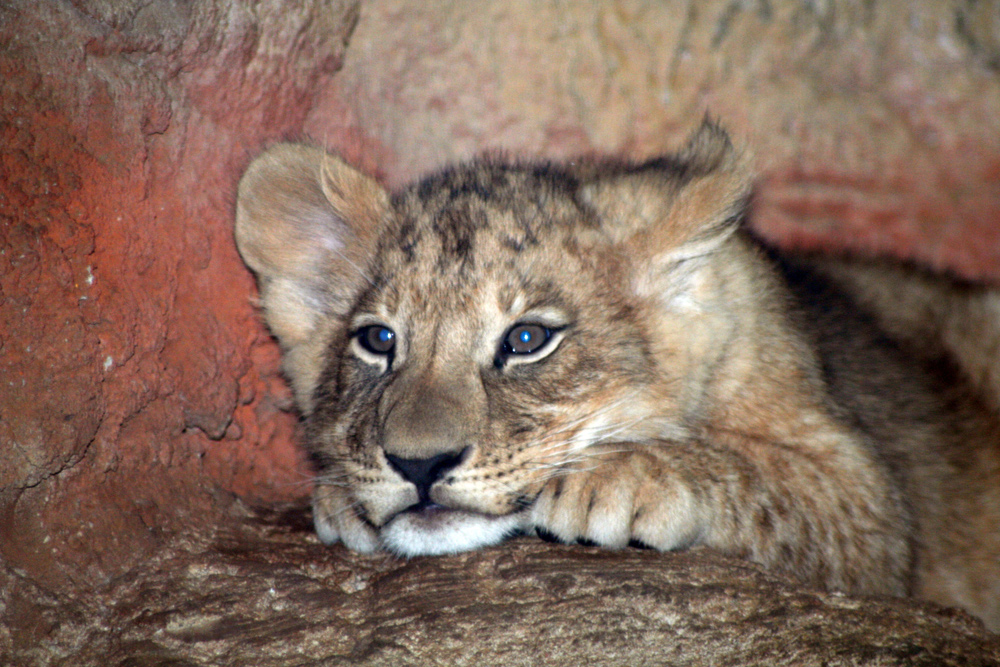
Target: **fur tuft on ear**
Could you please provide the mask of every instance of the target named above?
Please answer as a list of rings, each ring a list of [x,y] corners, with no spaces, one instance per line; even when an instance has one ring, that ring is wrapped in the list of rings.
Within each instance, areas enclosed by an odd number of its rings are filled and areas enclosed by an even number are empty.
[[[582,188],[582,199],[595,208],[615,242],[622,245],[635,256],[662,266],[711,253],[738,228],[751,188],[752,172],[745,154],[735,149],[726,132],[707,118],[691,136],[683,149],[677,154],[622,168],[609,175],[601,176]]]
[[[374,250],[376,231],[388,207],[388,195],[378,183],[351,167],[338,158],[314,147],[281,143],[267,150],[250,164],[239,183],[236,211],[235,239],[242,258],[257,275],[266,322],[285,350],[285,364],[301,408],[307,413],[319,366],[318,359],[327,336],[323,323],[344,315],[359,290],[371,279],[366,275],[368,261]]]

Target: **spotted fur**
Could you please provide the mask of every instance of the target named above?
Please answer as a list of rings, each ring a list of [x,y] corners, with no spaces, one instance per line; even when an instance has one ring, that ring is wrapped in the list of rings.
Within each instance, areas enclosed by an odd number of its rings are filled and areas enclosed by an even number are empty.
[[[1000,385],[991,360],[1000,342],[1000,299],[995,292],[876,265],[788,259],[766,249],[740,226],[752,179],[744,159],[722,130],[707,122],[679,154],[644,163],[520,164],[489,157],[447,170],[391,194],[338,158],[308,146],[275,145],[250,165],[239,186],[236,235],[241,254],[258,276],[265,318],[284,348],[285,366],[305,421],[305,443],[318,469],[313,506],[319,537],[364,552],[387,549],[406,556],[457,552],[493,544],[518,531],[617,548],[636,543],[665,551],[705,545],[815,584],[856,593],[915,594],[968,607],[996,628],[1000,622]],[[974,317],[980,335],[957,336],[962,318]]]

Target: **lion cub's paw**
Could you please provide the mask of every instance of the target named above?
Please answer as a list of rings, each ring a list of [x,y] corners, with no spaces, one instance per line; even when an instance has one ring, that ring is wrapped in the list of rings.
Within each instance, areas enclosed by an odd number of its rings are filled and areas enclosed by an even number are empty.
[[[546,484],[533,505],[531,519],[535,527],[565,543],[580,541],[612,548],[621,548],[636,542],[662,551],[691,546],[701,541],[707,522],[693,489],[660,458],[646,447],[618,442],[585,450],[583,460]]]
[[[329,546],[341,540],[347,548],[363,553],[372,553],[380,549],[380,542],[375,530],[360,520],[347,500],[342,488],[318,483],[313,493],[312,505],[315,530],[321,541]]]

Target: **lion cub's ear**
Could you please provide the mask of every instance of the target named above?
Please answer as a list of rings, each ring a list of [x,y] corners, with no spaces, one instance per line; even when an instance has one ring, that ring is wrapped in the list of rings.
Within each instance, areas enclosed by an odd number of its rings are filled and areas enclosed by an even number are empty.
[[[290,144],[275,145],[253,161],[241,179],[238,190],[235,232],[236,244],[245,262],[257,275],[266,323],[284,348],[283,365],[292,383],[299,408],[307,414],[312,410],[313,392],[323,366],[322,357],[332,331],[346,314],[357,293],[371,280],[366,273],[374,248],[377,230],[388,208],[388,195],[375,181],[350,167],[338,158],[316,148]]]
[[[734,147],[725,131],[711,121],[706,121],[691,137],[683,150],[674,156],[657,159],[599,177],[582,188],[583,199],[596,209],[613,241],[637,266],[650,273],[643,281],[653,290],[661,279],[669,280],[672,268],[684,265],[687,273],[693,268],[690,261],[709,256],[722,246],[739,225],[750,193],[752,175],[748,159]]]
[[[252,162],[239,182],[235,234],[237,245],[245,262],[257,274],[267,323],[284,347],[290,348],[309,339],[322,316],[342,314],[356,293],[367,280],[366,266],[373,249],[375,233],[388,205],[388,195],[374,180],[355,170],[336,157],[316,148],[292,144],[279,144],[269,149]]]

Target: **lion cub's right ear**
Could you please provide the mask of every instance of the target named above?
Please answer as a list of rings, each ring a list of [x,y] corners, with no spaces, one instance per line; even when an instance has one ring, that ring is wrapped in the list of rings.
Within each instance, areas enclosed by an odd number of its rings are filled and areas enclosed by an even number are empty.
[[[257,274],[268,325],[283,344],[291,347],[309,337],[321,316],[340,313],[367,279],[365,272],[376,229],[387,207],[388,198],[384,190],[372,179],[355,170],[336,157],[316,148],[291,144],[278,144],[252,161],[238,185],[235,235],[238,248],[245,262]]]
[[[286,367],[293,382],[301,408],[306,406],[315,378],[309,367],[315,365],[320,343],[325,341],[324,322],[332,317],[343,317],[360,289],[369,281],[367,265],[374,250],[377,229],[388,208],[388,195],[379,184],[334,156],[314,147],[282,143],[267,150],[250,164],[238,185],[235,236],[240,255],[257,276],[266,322],[286,352]]]

